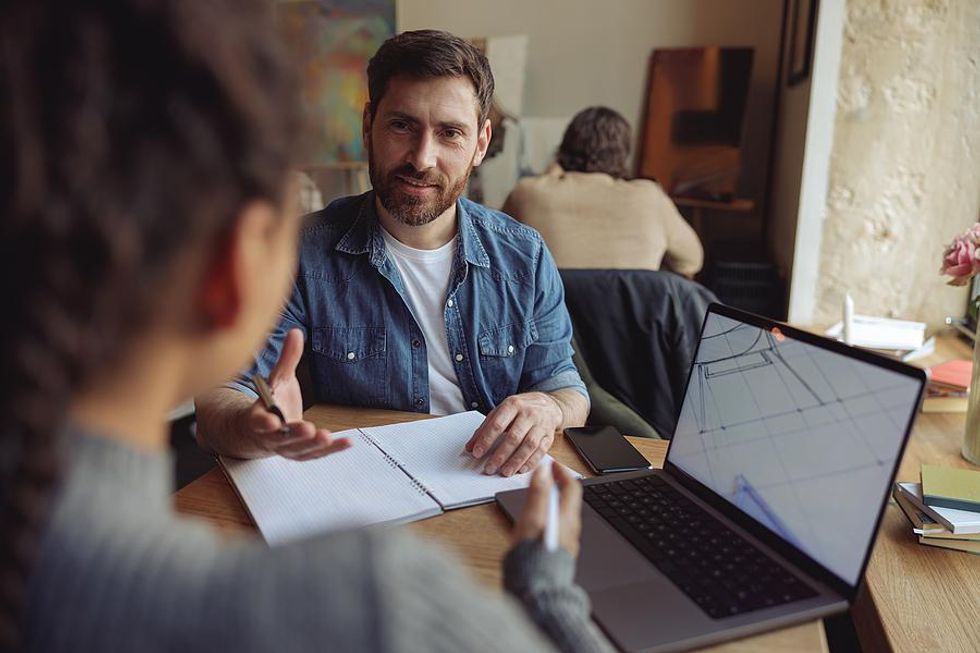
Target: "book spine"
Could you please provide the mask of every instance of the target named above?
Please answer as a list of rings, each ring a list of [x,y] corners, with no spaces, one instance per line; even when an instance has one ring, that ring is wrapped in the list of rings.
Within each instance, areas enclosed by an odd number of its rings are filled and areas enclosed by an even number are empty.
[[[925,495],[924,502],[928,505],[934,507],[940,507],[980,513],[980,503],[973,501],[952,498],[933,495]]]

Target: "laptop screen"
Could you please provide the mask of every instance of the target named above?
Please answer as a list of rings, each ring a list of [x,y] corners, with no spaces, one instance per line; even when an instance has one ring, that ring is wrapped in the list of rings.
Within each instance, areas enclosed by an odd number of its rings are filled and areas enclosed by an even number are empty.
[[[852,585],[856,585],[877,521],[878,514],[919,395],[921,382],[916,378],[710,312],[707,316],[669,454],[669,461]]]

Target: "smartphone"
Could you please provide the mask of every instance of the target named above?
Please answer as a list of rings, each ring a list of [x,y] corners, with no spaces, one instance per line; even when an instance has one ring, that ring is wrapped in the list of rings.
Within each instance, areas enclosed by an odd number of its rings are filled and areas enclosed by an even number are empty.
[[[651,468],[651,464],[637,449],[633,447],[614,426],[584,426],[564,429],[564,433],[592,471],[597,474],[602,474]]]

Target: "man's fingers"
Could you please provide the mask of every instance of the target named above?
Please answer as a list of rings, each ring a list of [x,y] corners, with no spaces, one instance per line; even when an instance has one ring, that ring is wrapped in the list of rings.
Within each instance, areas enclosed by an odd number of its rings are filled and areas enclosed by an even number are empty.
[[[269,382],[274,392],[277,385],[283,381],[295,376],[295,370],[303,354],[304,340],[303,332],[299,329],[295,328],[289,331],[285,337],[279,359],[270,374]]]
[[[270,434],[266,439],[269,449],[275,453],[284,456],[301,453],[316,446],[317,436],[317,428],[310,423],[292,423],[289,427],[289,433]]]
[[[543,458],[550,449],[554,440],[554,433],[545,436],[539,444],[537,449],[518,471],[522,474],[529,472],[537,467]]]
[[[501,475],[508,477],[526,466],[531,457],[539,450],[540,446],[544,439],[545,431],[539,428],[533,428],[527,434],[522,443],[514,453],[506,460],[502,464],[500,470]]]
[[[464,447],[466,451],[471,452],[475,458],[480,458],[487,453],[497,439],[511,423],[517,414],[517,410],[511,401],[505,400],[490,412],[484,421]]]
[[[534,437],[531,428],[534,424],[529,420],[516,421],[510,424],[502,435],[498,437],[496,448],[484,466],[484,473],[490,475],[497,473],[505,462],[509,460],[528,437]],[[538,442],[533,442],[535,448]]]
[[[261,401],[257,400],[249,409],[247,416],[247,426],[254,432],[262,434],[269,433],[280,430],[282,426],[281,420],[275,415],[266,410]]]
[[[274,447],[274,450],[278,455],[289,458],[294,458],[314,451],[334,443],[330,431],[320,430],[315,432],[309,437],[305,437],[282,443]]]
[[[328,444],[321,446],[303,454],[295,456],[291,459],[298,461],[312,460],[319,458],[345,450],[352,446],[351,442],[347,437],[332,441]]]
[[[488,414],[484,420],[464,446],[464,450],[473,454],[474,458],[480,458],[488,450],[489,446],[486,442],[492,443],[495,439],[496,422],[497,416],[502,409],[506,409],[502,405],[498,405]],[[479,449],[475,446],[479,443],[482,445]]]
[[[275,454],[288,459],[299,460],[308,454],[312,454],[318,451],[324,447],[326,443],[315,440],[311,442],[301,443],[290,446],[285,446],[278,449]]]
[[[289,423],[286,432],[279,431],[268,435],[266,439],[271,443],[271,448],[275,450],[282,447],[304,442],[310,442],[316,435],[318,430],[312,422],[297,421]]]
[[[270,449],[278,451],[279,448],[301,443],[308,443],[315,438],[319,430],[312,422],[304,421],[296,421],[288,423],[286,432],[280,431],[269,435],[265,438],[270,444]],[[323,430],[328,435],[329,431]]]

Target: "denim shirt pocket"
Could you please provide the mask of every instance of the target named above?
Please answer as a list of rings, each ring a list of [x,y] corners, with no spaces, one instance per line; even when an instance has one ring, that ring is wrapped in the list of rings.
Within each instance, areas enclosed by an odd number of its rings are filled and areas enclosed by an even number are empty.
[[[386,329],[382,326],[349,327],[343,326],[313,327],[311,347],[314,354],[314,383],[321,393],[319,401],[359,406],[386,406],[388,397]]]
[[[518,392],[522,375],[527,347],[539,338],[534,320],[525,322],[505,325],[492,328],[482,332],[479,336],[479,345],[480,359],[492,393],[494,401],[498,403],[507,397]]]

